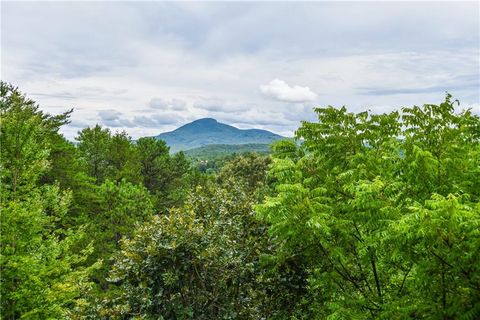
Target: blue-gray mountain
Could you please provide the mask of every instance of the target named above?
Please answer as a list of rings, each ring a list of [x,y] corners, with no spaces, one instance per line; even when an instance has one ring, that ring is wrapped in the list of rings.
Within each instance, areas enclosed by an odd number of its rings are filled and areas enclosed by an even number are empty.
[[[170,148],[171,152],[176,152],[213,144],[229,144],[233,145],[246,144],[268,144],[278,140],[284,139],[284,137],[266,130],[254,129],[248,129],[244,130],[225,124],[221,123],[214,119],[210,118],[203,118],[192,122],[182,126],[173,131],[160,134],[155,138],[164,140]]]

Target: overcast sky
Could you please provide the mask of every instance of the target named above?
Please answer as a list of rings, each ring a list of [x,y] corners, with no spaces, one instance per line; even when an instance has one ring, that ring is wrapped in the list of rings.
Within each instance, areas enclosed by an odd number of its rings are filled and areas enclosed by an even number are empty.
[[[62,131],[71,140],[81,128],[99,123],[116,130],[124,129],[135,138],[157,134],[198,118],[209,117],[243,128],[262,128],[290,136],[302,120],[315,120],[312,108],[316,106],[346,106],[353,111],[369,109],[375,112],[382,112],[408,105],[441,102],[447,90],[460,100],[463,107],[473,107],[477,113],[480,108],[479,1],[465,3],[455,2],[308,2],[220,3],[177,2],[85,2],[81,3],[49,2],[36,3],[1,2],[1,79],[17,86],[40,104],[43,109],[53,114],[75,108],[71,124]]]

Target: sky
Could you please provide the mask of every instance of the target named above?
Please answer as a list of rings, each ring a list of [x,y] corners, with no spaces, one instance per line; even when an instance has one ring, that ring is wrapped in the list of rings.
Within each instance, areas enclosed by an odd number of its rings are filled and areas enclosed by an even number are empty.
[[[156,135],[199,118],[208,117],[242,128],[262,128],[290,137],[304,120],[313,122],[316,118],[312,108],[322,106],[345,106],[356,113],[365,110],[381,113],[408,106],[442,102],[447,91],[460,100],[462,108],[473,108],[474,112],[480,113],[480,2],[153,2],[9,2],[1,1],[1,79],[13,84],[37,102],[43,110],[55,115],[74,107],[70,124],[61,130],[68,139],[73,139],[82,128],[99,123],[114,130],[126,130],[133,138]]]

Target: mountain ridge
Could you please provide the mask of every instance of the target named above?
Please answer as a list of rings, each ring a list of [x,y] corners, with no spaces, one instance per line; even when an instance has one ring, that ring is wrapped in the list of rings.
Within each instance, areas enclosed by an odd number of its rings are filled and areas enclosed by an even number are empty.
[[[171,152],[185,151],[191,149],[214,144],[236,145],[243,144],[269,144],[278,140],[284,139],[285,137],[263,129],[240,129],[224,123],[219,122],[213,118],[202,118],[183,125],[172,131],[161,133],[154,138],[164,140],[170,148]]]

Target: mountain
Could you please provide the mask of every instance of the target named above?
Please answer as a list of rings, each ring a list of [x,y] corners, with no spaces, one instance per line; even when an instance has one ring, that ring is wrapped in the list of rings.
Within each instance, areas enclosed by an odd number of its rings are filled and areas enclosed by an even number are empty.
[[[186,150],[214,144],[227,144],[231,145],[246,144],[269,144],[272,142],[285,138],[266,130],[254,129],[248,129],[244,130],[225,124],[219,122],[212,118],[203,118],[184,125],[173,131],[160,134],[155,138],[164,140],[173,152]]]

